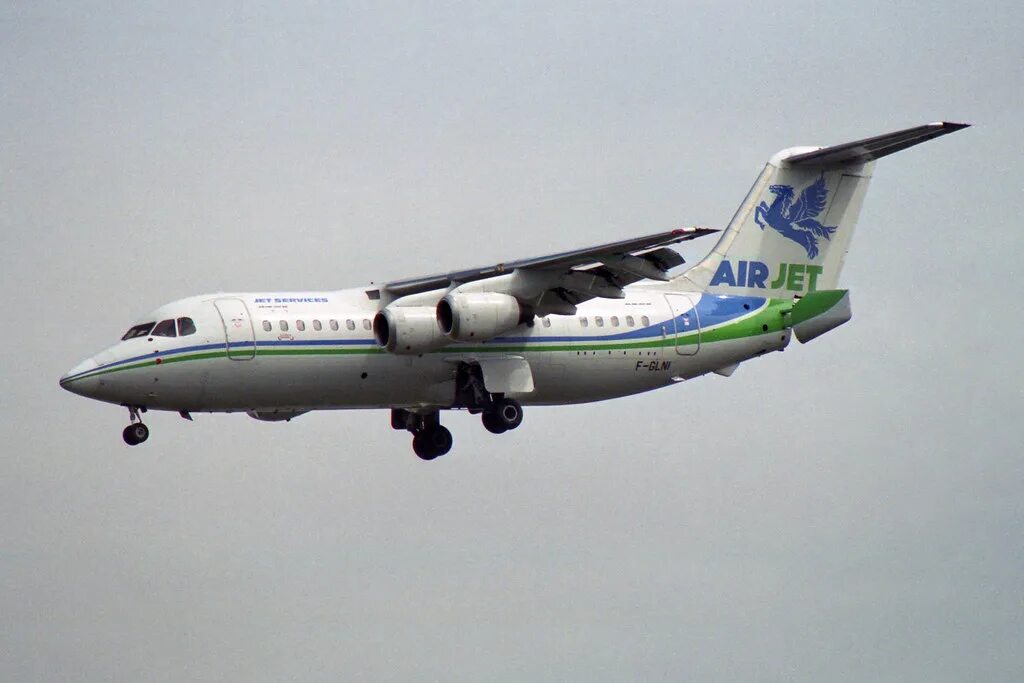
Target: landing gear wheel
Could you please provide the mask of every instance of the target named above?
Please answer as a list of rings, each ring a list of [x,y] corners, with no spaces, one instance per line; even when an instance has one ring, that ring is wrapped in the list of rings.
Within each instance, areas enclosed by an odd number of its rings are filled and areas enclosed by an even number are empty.
[[[421,460],[432,460],[435,456],[429,451],[429,445],[423,437],[423,433],[416,433],[414,435],[412,444],[414,452]]]
[[[453,443],[452,435],[448,429],[440,425],[436,425],[427,429],[415,433],[413,440],[413,449],[417,456],[424,460],[432,460],[449,452]]]
[[[483,426],[490,432],[494,434],[501,434],[507,431],[507,428],[501,420],[500,416],[498,414],[490,412],[483,413],[481,418]]]
[[[524,415],[522,407],[517,401],[503,398],[494,402],[492,409],[484,413],[482,419],[484,426],[488,431],[498,434],[517,428],[522,423]]]
[[[125,443],[132,446],[137,445],[147,440],[149,436],[149,430],[147,426],[140,422],[128,425],[123,431],[122,436]]]

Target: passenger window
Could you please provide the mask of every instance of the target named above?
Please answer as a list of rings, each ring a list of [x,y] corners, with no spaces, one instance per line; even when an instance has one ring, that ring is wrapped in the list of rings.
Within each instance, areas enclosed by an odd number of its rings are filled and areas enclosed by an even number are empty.
[[[595,323],[597,327],[603,327],[604,325],[604,321],[602,316],[596,316],[595,319]]]
[[[281,320],[279,323],[279,329],[282,331],[288,331],[289,327],[287,321]]]
[[[131,328],[122,336],[121,340],[126,340],[134,338],[147,336],[156,323],[153,322],[137,325]]]
[[[153,336],[170,337],[176,337],[175,324],[175,320],[165,320],[158,323],[153,329],[151,333]]]
[[[641,324],[646,327],[650,325],[650,321],[649,317],[645,315],[641,317]]]
[[[584,316],[579,318],[579,322],[581,327],[588,327],[589,323],[588,319]]]
[[[362,324],[363,322],[363,328],[366,330],[370,330],[373,328],[369,319],[363,319]]]
[[[320,331],[322,330],[322,326],[320,321],[318,320],[313,320],[312,323],[313,329],[316,331]]]
[[[549,318],[550,317],[546,317],[542,318],[542,325],[547,328],[551,327],[551,322]]]
[[[337,331],[339,328],[338,322],[337,321],[332,319],[329,322],[330,329],[333,331]]]
[[[619,325],[619,318],[616,316],[612,316],[610,319],[610,323],[612,327],[618,327]]]
[[[628,327],[634,327],[635,325],[635,321],[633,317],[634,316],[626,316],[625,320]]]
[[[264,320],[262,324],[264,330],[268,332],[272,331],[272,323],[269,321]]]
[[[179,336],[186,336],[196,333],[196,328],[194,322],[190,317],[182,317],[177,319],[178,331]]]
[[[296,329],[299,331],[305,331],[305,325],[304,321],[300,320],[296,320]]]
[[[355,328],[355,324],[353,320],[349,319],[347,320],[346,321],[346,326],[348,330],[354,330]]]

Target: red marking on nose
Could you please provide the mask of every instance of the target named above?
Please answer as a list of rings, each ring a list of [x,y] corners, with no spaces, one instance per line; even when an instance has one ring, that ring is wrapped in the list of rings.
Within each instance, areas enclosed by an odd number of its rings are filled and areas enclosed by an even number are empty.
[[[160,364],[162,363],[162,359],[161,358],[157,358],[155,362],[157,363],[155,364]]]

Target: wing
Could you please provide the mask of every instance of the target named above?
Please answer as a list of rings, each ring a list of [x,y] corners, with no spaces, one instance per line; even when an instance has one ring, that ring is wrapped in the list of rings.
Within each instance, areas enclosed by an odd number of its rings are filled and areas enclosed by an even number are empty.
[[[817,216],[824,208],[827,200],[828,190],[822,173],[817,180],[805,188],[795,203],[791,205],[787,218],[794,222]]]
[[[682,256],[666,246],[717,232],[719,230],[703,227],[688,227],[601,245],[481,267],[389,282],[375,292],[367,292],[373,298],[381,298],[386,303],[402,297],[438,290],[448,290],[467,283],[502,277],[488,290],[507,292],[531,304],[540,313],[574,309],[576,303],[595,297],[622,298],[621,287],[643,279],[668,280],[666,271],[683,263]]]

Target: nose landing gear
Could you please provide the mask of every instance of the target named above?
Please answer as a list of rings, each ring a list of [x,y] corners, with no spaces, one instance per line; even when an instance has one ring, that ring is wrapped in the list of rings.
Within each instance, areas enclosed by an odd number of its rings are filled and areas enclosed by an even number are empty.
[[[142,443],[148,439],[149,435],[149,429],[141,420],[139,408],[135,407],[129,407],[130,419],[131,423],[122,431],[122,438],[127,445],[134,446]]]

